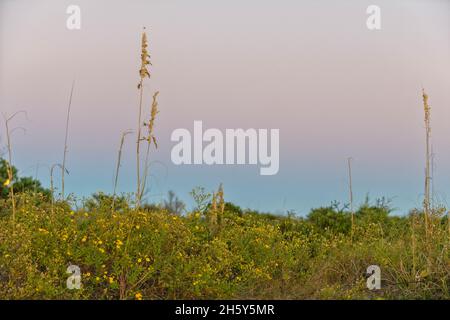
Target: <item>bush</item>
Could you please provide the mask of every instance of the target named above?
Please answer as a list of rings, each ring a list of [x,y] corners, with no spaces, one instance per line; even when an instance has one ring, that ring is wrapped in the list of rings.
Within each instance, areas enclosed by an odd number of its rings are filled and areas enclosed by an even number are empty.
[[[128,205],[126,199],[119,198],[117,210],[111,211],[111,196],[97,193],[78,210],[72,210],[73,204],[63,201],[50,204],[43,194],[23,193],[18,195],[18,208],[14,226],[9,213],[0,217],[0,299],[227,299],[244,298],[265,299],[340,298],[435,298],[448,299],[449,261],[447,226],[437,219],[431,235],[427,239],[419,219],[383,216],[374,209],[363,207],[358,210],[360,216],[353,239],[349,236],[349,215],[333,206],[312,210],[306,220],[292,215],[286,216],[265,215],[238,209],[231,205],[225,206],[223,217],[218,224],[212,225],[205,215],[197,211],[181,216],[169,212],[161,207],[149,207],[145,210],[136,210]],[[365,269],[374,263],[382,268],[383,290],[371,292],[365,286]],[[65,284],[69,276],[66,272],[70,265],[77,265],[81,271],[81,290],[69,290]],[[376,219],[361,218],[372,215],[374,210]],[[380,221],[391,227],[380,228]]]

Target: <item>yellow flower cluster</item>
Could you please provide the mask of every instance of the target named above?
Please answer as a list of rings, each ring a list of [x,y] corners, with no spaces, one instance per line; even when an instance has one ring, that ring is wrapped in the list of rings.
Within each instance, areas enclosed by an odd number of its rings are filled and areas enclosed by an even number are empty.
[[[116,248],[119,249],[120,249],[123,244],[123,242],[119,239],[118,238],[115,242]]]

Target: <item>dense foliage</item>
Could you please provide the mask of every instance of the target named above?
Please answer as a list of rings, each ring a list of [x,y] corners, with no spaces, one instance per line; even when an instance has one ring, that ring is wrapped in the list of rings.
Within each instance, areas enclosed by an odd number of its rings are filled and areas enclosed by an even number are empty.
[[[373,298],[412,299],[449,299],[450,264],[449,247],[450,226],[444,210],[439,210],[431,219],[430,227],[425,232],[423,214],[417,210],[405,216],[391,216],[389,204],[383,199],[372,204],[368,200],[355,211],[353,229],[349,210],[334,203],[330,206],[311,210],[305,219],[291,214],[280,216],[249,211],[214,197],[223,195],[222,189],[212,197],[201,187],[191,192],[199,205],[192,212],[186,212],[183,205],[173,193],[162,205],[146,205],[136,211],[125,196],[115,197],[113,209],[113,198],[101,192],[81,202],[73,199],[50,201],[47,192],[37,192],[35,186],[16,194],[17,212],[13,221],[10,197],[0,197],[0,299],[203,299],[227,298],[340,299]],[[366,270],[369,265],[379,265],[382,272],[382,290],[369,291],[366,286]],[[67,286],[67,268],[71,265],[79,266],[81,273],[81,288],[70,290]]]
[[[358,210],[355,229],[352,237],[349,228],[349,213],[336,210],[332,207],[313,210],[307,219],[285,216],[262,215],[252,212],[224,211],[219,222],[212,222],[209,211],[200,212],[196,211],[181,216],[156,207],[137,211],[122,203],[117,211],[112,212],[108,197],[91,199],[75,211],[68,202],[48,203],[41,194],[23,193],[18,196],[20,205],[14,225],[9,214],[0,217],[0,299],[38,298],[53,299],[119,299],[268,298],[399,298],[450,298],[448,287],[450,272],[446,220],[437,221],[432,233],[426,241],[420,216],[390,217],[380,207],[365,205]],[[366,268],[374,263],[382,269],[382,290],[370,292],[366,287]],[[80,290],[70,290],[66,288],[67,267],[72,264],[79,266],[82,273],[82,286]],[[2,200],[3,211],[9,209],[9,200]]]
[[[15,193],[20,193],[30,191],[37,193],[41,193],[47,196],[50,196],[50,191],[42,187],[40,181],[37,180],[30,177],[18,177],[18,171],[16,167],[11,166],[12,176],[13,177],[12,181],[8,181],[8,162],[4,159],[0,158],[0,199],[6,199],[9,195],[10,190],[9,185],[11,182],[14,186]]]

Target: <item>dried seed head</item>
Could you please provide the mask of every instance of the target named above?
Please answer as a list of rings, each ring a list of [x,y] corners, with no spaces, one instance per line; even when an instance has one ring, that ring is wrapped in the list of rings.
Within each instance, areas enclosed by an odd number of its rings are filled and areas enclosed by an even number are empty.
[[[428,96],[425,91],[426,90],[422,89],[423,99],[424,103],[427,104],[428,100]]]
[[[157,146],[156,139],[153,134],[154,123],[156,118],[156,116],[159,112],[158,107],[157,97],[159,93],[159,91],[158,91],[154,93],[153,98],[152,104],[150,112],[150,119],[148,123],[144,123],[144,126],[148,126],[148,134],[147,138],[145,138],[150,144],[153,140],[153,142],[157,148]]]
[[[431,108],[428,103],[428,98],[429,98],[424,89],[422,89],[423,103],[424,104],[425,120],[425,121],[428,125],[430,121],[430,119]]]
[[[423,98],[424,108],[426,113],[429,113],[430,109],[429,105],[428,104],[428,98],[429,98],[427,94],[424,90],[423,88],[422,96],[423,94]]]
[[[146,77],[150,78],[150,74],[147,65],[152,65],[150,59],[150,55],[147,49],[148,45],[147,34],[146,36],[145,30],[142,34],[141,45],[141,67],[139,71],[141,79],[142,80]],[[140,85],[137,87],[140,88]]]
[[[222,214],[223,214],[225,206],[224,197],[223,185],[221,184],[220,183],[219,189],[217,194],[219,198],[219,207]]]
[[[157,96],[159,95],[159,91],[158,91],[154,93],[152,102],[151,111],[151,115],[150,120],[148,124],[149,129],[149,133],[152,134],[153,132],[154,121],[155,121],[157,113],[159,113],[158,107]]]

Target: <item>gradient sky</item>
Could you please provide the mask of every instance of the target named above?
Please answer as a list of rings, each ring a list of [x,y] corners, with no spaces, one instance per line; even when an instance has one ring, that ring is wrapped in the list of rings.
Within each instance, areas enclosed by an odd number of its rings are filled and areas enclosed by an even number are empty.
[[[65,117],[71,82],[76,79],[69,139],[67,190],[84,196],[99,190],[112,191],[114,169],[121,131],[135,127],[137,114],[140,31],[147,25],[153,65],[152,78],[146,85],[146,107],[154,90],[160,90],[160,110],[155,128],[160,147],[152,156],[154,160],[149,200],[160,202],[171,189],[191,205],[189,191],[199,184],[210,191],[223,181],[227,199],[244,207],[281,212],[292,210],[305,215],[311,207],[328,204],[334,200],[348,202],[348,188],[346,158],[353,157],[353,184],[356,203],[362,202],[367,192],[372,199],[383,196],[392,198],[398,214],[420,205],[423,192],[424,135],[421,86],[428,91],[432,108],[433,148],[435,155],[435,193],[446,205],[450,191],[450,0],[346,0],[277,1],[255,0],[242,1],[170,0],[133,1],[89,0],[0,0],[0,111],[10,114],[18,110],[27,110],[27,117],[19,115],[13,125],[27,128],[25,134],[17,130],[13,136],[13,161],[23,175],[34,175],[39,163],[38,176],[47,186],[49,182],[48,165],[62,161]],[[192,128],[194,120],[202,120],[205,128],[280,128],[280,170],[277,176],[259,176],[256,166],[173,166],[170,159],[170,133],[177,128]],[[119,191],[132,192],[135,181],[134,137],[129,136],[125,146]],[[81,6],[82,24],[80,31],[66,30],[66,9],[71,3]],[[372,4],[381,6],[382,30],[372,32],[366,28],[366,8]],[[2,123],[0,145],[5,146],[4,127]]]

